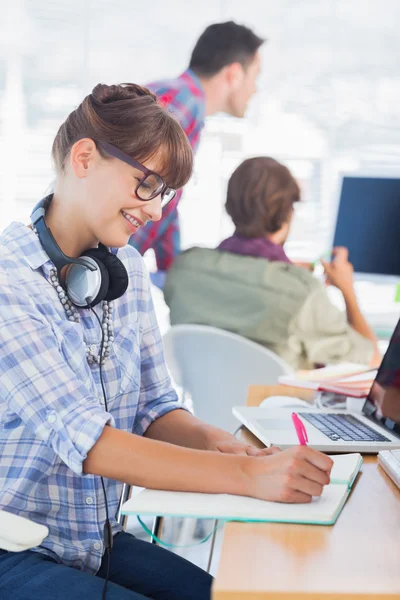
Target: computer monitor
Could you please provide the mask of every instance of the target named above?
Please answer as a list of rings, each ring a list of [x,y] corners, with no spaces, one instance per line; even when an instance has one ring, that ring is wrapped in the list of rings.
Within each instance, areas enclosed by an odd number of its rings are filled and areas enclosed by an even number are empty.
[[[342,184],[333,246],[346,246],[349,251],[349,259],[352,263],[357,274],[361,274],[368,278],[375,276],[380,276],[400,278],[400,178],[358,177],[344,176]]]

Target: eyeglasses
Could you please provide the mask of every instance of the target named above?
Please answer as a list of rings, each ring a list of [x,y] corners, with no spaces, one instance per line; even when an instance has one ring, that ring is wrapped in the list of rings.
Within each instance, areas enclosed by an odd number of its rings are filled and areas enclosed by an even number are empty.
[[[143,166],[143,165],[129,156],[118,148],[107,142],[101,141],[95,142],[108,154],[141,171],[144,175],[139,181],[137,187],[136,185],[135,193],[140,200],[145,201],[149,201],[161,194],[161,206],[164,208],[170,201],[174,199],[177,193],[175,189],[168,187],[161,176]]]

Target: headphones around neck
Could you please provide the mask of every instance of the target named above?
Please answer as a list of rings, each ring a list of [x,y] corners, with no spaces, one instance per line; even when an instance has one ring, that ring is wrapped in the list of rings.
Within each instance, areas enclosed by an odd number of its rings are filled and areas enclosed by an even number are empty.
[[[98,247],[85,251],[81,257],[77,258],[68,257],[62,251],[45,222],[45,214],[53,197],[52,193],[43,199],[36,205],[31,214],[31,223],[36,230],[40,241],[45,251],[56,267],[60,283],[65,288],[72,303],[78,307],[90,308],[104,300],[111,301],[120,297],[126,292],[129,282],[128,274],[125,267],[119,258],[108,250],[106,246],[100,243]],[[61,268],[69,266],[64,283],[61,279]]]

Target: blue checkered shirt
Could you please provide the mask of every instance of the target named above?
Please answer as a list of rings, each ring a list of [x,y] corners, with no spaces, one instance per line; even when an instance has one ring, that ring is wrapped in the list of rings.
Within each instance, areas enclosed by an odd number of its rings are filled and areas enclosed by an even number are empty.
[[[114,341],[110,357],[102,368],[109,412],[105,411],[98,365],[89,365],[85,356],[85,344],[94,344],[99,351],[101,338],[99,323],[88,309],[79,309],[80,323],[69,321],[56,291],[49,282],[49,272],[54,266],[45,253],[36,235],[22,223],[12,223],[0,238],[0,507],[48,526],[50,533],[38,550],[66,565],[94,574],[99,568],[104,551],[103,532],[106,515],[100,477],[82,473],[82,463],[107,424],[141,436],[153,421],[180,406],[165,365],[162,343],[152,303],[147,272],[137,251],[129,246],[119,250],[118,255],[128,271],[130,282],[127,293],[113,303]],[[109,511],[114,533],[121,529],[114,519],[123,484],[105,478]],[[99,304],[95,309],[101,320],[103,310]]]

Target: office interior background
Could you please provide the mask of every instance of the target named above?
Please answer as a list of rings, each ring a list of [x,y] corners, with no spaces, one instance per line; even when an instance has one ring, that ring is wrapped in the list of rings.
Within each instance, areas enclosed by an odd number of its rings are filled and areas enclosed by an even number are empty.
[[[173,0],[145,3],[134,0],[14,0],[2,5],[0,27],[0,228],[15,219],[26,221],[35,202],[43,196],[53,177],[50,155],[52,139],[63,119],[98,82],[114,83],[128,81],[142,83],[178,74],[186,68],[195,40],[209,23],[232,19],[249,26],[268,41],[262,48],[262,70],[258,83],[258,92],[252,100],[244,120],[218,115],[208,119],[196,159],[195,173],[180,205],[183,248],[194,245],[215,246],[233,230],[223,208],[227,180],[234,169],[245,157],[267,154],[287,164],[301,183],[303,202],[296,207],[296,218],[287,249],[292,257],[312,259],[326,250],[333,234],[341,174],[399,175],[400,171],[400,72],[400,39],[398,35],[400,4],[397,0],[274,0],[204,0],[200,3]]]
[[[246,0],[204,0],[200,3],[173,0],[145,3],[134,0],[16,0],[2,4],[0,28],[0,230],[13,220],[28,221],[32,206],[48,191],[54,176],[50,156],[52,140],[63,119],[98,82],[115,83],[130,81],[141,83],[179,74],[186,68],[194,43],[207,24],[231,19],[248,26],[269,41],[261,48],[262,66],[257,91],[243,120],[221,115],[208,117],[195,162],[195,172],[179,205],[183,249],[196,245],[214,247],[234,229],[223,208],[228,177],[241,161],[250,156],[269,155],[288,165],[301,185],[303,201],[296,206],[296,215],[286,249],[292,259],[313,260],[328,250],[333,238],[342,174],[400,176],[400,40],[398,34],[400,3],[396,0]],[[359,287],[362,307],[376,328],[388,335],[397,321],[398,311],[393,305],[394,286]],[[162,332],[168,327],[168,310],[159,289],[152,289]],[[145,258],[151,271],[156,266],[151,253]],[[331,291],[338,305],[342,305],[341,295]]]
[[[183,248],[198,245],[214,247],[232,232],[232,225],[224,210],[225,194],[228,178],[239,163],[247,157],[262,155],[271,156],[286,164],[301,184],[303,201],[296,207],[296,216],[287,246],[290,258],[314,260],[328,249],[333,235],[342,174],[358,175],[400,176],[400,73],[399,0],[204,0],[197,2],[182,0],[144,2],[133,0],[15,0],[1,3],[0,32],[0,230],[13,220],[28,222],[31,208],[46,192],[54,177],[50,156],[52,141],[60,124],[96,83],[145,82],[177,75],[186,68],[194,43],[208,24],[232,19],[248,26],[269,41],[261,48],[262,66],[257,91],[243,120],[221,115],[208,117],[195,162],[195,171],[179,207]],[[382,310],[388,319],[388,306],[393,314],[387,329],[398,320],[398,309],[393,309],[393,288],[381,288],[377,296],[365,294],[370,319],[376,313],[378,327]],[[160,292],[154,289],[160,325],[165,328],[168,315]],[[147,259],[150,269],[155,266],[150,255]]]

